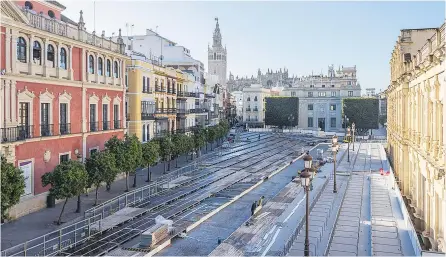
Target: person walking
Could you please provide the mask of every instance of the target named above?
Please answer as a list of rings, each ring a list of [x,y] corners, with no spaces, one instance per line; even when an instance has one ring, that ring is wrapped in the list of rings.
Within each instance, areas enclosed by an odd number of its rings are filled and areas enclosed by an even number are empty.
[[[258,140],[260,140],[260,133],[258,136]]]
[[[252,203],[251,210],[251,216],[253,216],[255,212],[255,210],[257,206],[257,201],[255,201]]]

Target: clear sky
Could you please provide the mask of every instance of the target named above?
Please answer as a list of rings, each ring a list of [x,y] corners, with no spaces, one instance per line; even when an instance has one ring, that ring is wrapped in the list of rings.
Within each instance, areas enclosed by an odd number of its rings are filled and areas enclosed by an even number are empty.
[[[444,1],[430,2],[377,1],[373,2],[353,1],[336,2],[292,1],[284,2],[272,1],[268,2],[260,1],[181,1],[177,2],[169,1],[158,2],[150,1],[96,1],[95,6],[93,1],[69,0],[60,0],[67,8],[63,13],[75,21],[79,20],[79,10],[83,10],[87,30],[93,31],[95,26],[98,35],[105,29],[107,37],[122,27],[123,35],[127,34],[125,23],[134,24],[133,35],[144,34],[146,28],[156,29],[161,35],[190,49],[193,57],[201,61],[207,66],[207,45],[212,43],[212,36],[215,25],[214,17],[218,17],[223,40],[223,44],[227,46],[228,56],[228,76],[230,70],[234,75],[245,76],[256,76],[258,67],[264,72],[269,68],[277,70],[286,66],[290,74],[305,75],[314,73],[326,72],[329,64],[349,66],[357,65],[358,79],[363,89],[370,87],[385,89],[389,83],[390,74],[389,63],[390,56],[401,29],[416,28],[439,27],[445,20],[445,5]],[[96,17],[94,22],[94,8]]]

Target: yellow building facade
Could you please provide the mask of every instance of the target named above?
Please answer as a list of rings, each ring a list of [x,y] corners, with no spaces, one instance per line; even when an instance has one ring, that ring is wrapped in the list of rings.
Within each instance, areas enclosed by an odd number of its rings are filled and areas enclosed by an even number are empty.
[[[444,165],[445,167],[444,123],[446,112],[444,108],[445,88],[445,23],[440,28],[426,29],[414,29],[402,30],[394,49],[390,60],[391,76],[391,83],[386,92],[387,100],[387,124],[388,154],[402,193],[416,230],[422,238],[422,247],[427,250],[446,252],[445,238],[446,234],[446,194]]]
[[[127,119],[128,134],[135,134],[143,142],[147,141],[153,138],[176,132],[177,102],[177,89],[182,87],[184,81],[183,74],[181,71],[156,65],[149,60],[133,59],[127,62]]]

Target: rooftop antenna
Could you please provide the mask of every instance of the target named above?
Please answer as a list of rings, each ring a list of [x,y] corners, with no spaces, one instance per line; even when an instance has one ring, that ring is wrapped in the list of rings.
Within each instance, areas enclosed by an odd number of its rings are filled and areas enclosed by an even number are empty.
[[[95,2],[97,1],[94,1],[94,31],[96,31],[95,22]]]
[[[156,26],[155,33],[157,33],[158,26]]]

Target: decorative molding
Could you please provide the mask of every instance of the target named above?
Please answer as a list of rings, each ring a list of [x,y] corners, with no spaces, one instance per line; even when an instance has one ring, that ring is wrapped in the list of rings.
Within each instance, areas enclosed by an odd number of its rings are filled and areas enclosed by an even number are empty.
[[[119,96],[118,94],[113,100],[114,103],[118,103],[118,104],[122,102],[122,100]]]
[[[59,94],[59,100],[61,100],[70,101],[72,98],[71,94],[67,93],[65,89],[64,92],[65,93]]]
[[[89,103],[98,103],[99,101],[99,97],[94,93],[90,95],[89,99]]]
[[[29,91],[27,87],[25,85],[25,89],[22,91],[18,91],[18,98],[20,99],[27,98],[31,98],[31,99],[35,97],[35,93],[34,95],[33,91]]]
[[[47,88],[46,88],[44,92],[41,92],[39,97],[41,101],[44,100],[48,101],[52,101],[55,97],[51,92],[49,92]]]
[[[104,97],[103,95],[102,102],[105,103],[110,103],[111,99],[108,95],[107,92]]]

